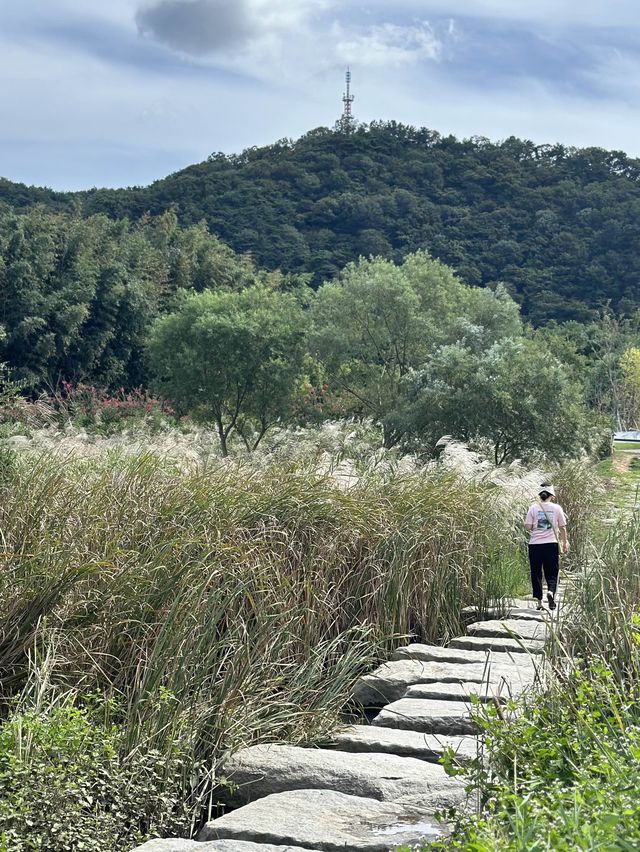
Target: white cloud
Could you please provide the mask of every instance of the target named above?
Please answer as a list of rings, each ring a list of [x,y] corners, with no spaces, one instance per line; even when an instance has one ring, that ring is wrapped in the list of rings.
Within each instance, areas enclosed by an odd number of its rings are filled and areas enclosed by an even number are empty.
[[[574,0],[394,0],[394,15],[411,14],[431,17],[438,15],[455,18],[474,17],[492,19],[503,24],[511,21],[516,22],[542,24],[553,27],[557,25],[590,26],[624,26],[624,22],[638,17],[637,0],[582,0],[578,2]],[[370,7],[387,12],[390,7],[388,0],[369,0]]]
[[[351,33],[339,24],[334,25],[332,41],[335,45],[335,57],[340,61],[348,63],[356,63],[360,66],[372,66],[403,65],[425,60],[441,60],[443,52],[443,42],[436,35],[428,22],[405,26],[389,23],[371,26],[367,31]]]
[[[248,0],[248,6],[251,11],[266,29],[275,29],[288,32],[291,28],[305,28],[315,16],[335,6],[336,0]]]
[[[600,44],[600,30],[583,44],[588,60],[570,82],[577,82],[574,90],[547,74],[542,82],[536,78],[535,58],[511,76],[509,62],[520,63],[516,48],[512,57],[496,56],[495,73],[490,48],[483,53],[487,63],[482,88],[464,66],[466,52],[474,50],[473,37],[514,20],[527,33],[543,38],[549,27],[569,27],[548,38],[560,56],[570,37],[582,49],[578,25],[618,25],[631,33],[640,28],[640,12],[626,0],[613,0],[609,6],[589,0],[580,4],[546,0],[393,0],[368,0],[365,9],[357,0],[240,0],[250,23],[250,36],[234,43],[231,49],[196,59],[137,36],[135,14],[143,0],[118,0],[89,4],[84,0],[25,0],[12,4],[0,2],[0,75],[8,84],[0,89],[0,173],[12,178],[66,186],[143,183],[202,158],[213,150],[236,151],[286,136],[296,137],[312,127],[332,124],[340,115],[344,65],[352,64],[356,119],[394,119],[462,136],[483,135],[498,139],[513,134],[544,141],[622,148],[638,155],[636,101],[640,83],[640,62],[621,44],[620,51]],[[487,18],[475,32],[464,18],[470,14]]]

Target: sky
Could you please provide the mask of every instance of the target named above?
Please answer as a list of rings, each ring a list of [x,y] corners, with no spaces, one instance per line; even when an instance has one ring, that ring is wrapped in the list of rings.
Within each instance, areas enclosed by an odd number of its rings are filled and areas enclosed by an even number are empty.
[[[61,190],[144,185],[217,152],[233,153],[334,124],[341,114],[345,68],[352,67],[355,118],[361,121],[391,119],[461,137],[484,136],[497,140],[516,135],[536,142],[614,148],[640,157],[640,4],[635,0],[388,0],[267,0],[0,0],[0,177]]]

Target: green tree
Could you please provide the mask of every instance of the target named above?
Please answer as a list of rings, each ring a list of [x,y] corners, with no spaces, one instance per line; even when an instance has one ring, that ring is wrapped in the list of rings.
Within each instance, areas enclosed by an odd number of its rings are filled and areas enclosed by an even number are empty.
[[[638,305],[637,282],[640,276],[640,256],[635,248],[640,236],[640,161],[621,152],[535,144],[511,137],[497,144],[481,137],[462,140],[391,121],[357,126],[350,135],[319,128],[296,140],[285,140],[236,155],[218,154],[145,187],[66,194],[0,181],[0,198],[21,210],[40,203],[55,211],[81,210],[86,217],[98,213],[135,222],[148,211],[153,216],[174,215],[184,230],[203,223],[237,252],[250,252],[259,266],[293,273],[312,272],[316,286],[362,256],[379,255],[396,261],[425,246],[435,257],[455,268],[470,283],[492,287],[507,281],[525,316],[538,326],[550,320],[589,322],[607,302],[620,316],[632,313]]]
[[[626,428],[637,428],[640,421],[640,349],[631,345],[623,354],[620,360],[620,369],[622,376],[623,420]]]
[[[228,455],[228,439],[233,431],[239,431],[248,443],[250,434],[255,448],[270,426],[287,415],[302,368],[305,349],[305,319],[300,292],[282,292],[261,282],[241,291],[208,291],[184,296],[174,312],[158,318],[152,328],[148,344],[148,360],[158,390],[180,410],[215,423],[223,455]]]
[[[580,386],[574,383],[554,356],[526,338],[507,338],[478,353],[463,343],[442,346],[424,369],[407,378],[412,399],[398,416],[403,421],[401,426],[432,450],[440,438],[447,435],[469,442],[490,443],[496,465],[520,458],[527,459],[538,453],[555,460],[577,453],[584,444],[585,417]]]
[[[239,290],[251,284],[258,275],[249,257],[238,257],[201,223],[182,229],[172,211],[155,218],[145,215],[135,226],[126,220],[112,220],[103,214],[83,218],[76,212],[70,213],[51,212],[39,206],[18,214],[0,210],[0,323],[6,331],[0,355],[32,389],[54,386],[61,380],[90,382],[102,387],[139,386],[147,381],[142,356],[144,342],[154,317],[172,309],[180,292],[210,289]],[[270,276],[278,277],[279,273],[265,273],[265,280]]]
[[[520,334],[522,329],[517,306],[502,287],[494,291],[468,287],[447,267],[423,251],[409,256],[400,266],[379,258],[361,261],[349,265],[337,281],[325,284],[318,292],[313,308],[313,332],[311,343],[313,353],[325,363],[333,384],[351,399],[353,413],[370,416],[384,425],[385,446],[392,446],[402,438],[401,418],[393,416],[402,407],[406,389],[405,378],[410,371],[422,369],[438,346],[460,340],[475,351],[480,351],[506,335]]]

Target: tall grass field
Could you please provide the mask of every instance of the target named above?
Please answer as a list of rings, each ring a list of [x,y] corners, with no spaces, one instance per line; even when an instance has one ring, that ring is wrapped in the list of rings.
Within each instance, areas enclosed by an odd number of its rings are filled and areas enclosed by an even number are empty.
[[[484,756],[469,772],[469,783],[480,790],[482,809],[476,816],[461,815],[452,837],[436,846],[442,850],[473,850],[477,852],[575,852],[629,852],[640,848],[640,687],[640,515],[631,509],[612,526],[604,524],[602,493],[596,481],[587,481],[584,520],[592,522],[583,560],[565,578],[564,620],[560,629],[554,632],[546,691],[528,696],[504,713],[479,709],[478,719],[484,730]]]
[[[60,452],[4,452],[0,456],[0,703],[4,720],[0,728],[0,849],[13,852],[32,850],[127,850],[150,835],[190,836],[217,809],[220,759],[227,752],[257,741],[314,742],[337,725],[356,679],[407,637],[438,643],[462,631],[461,612],[466,605],[488,606],[496,598],[526,589],[520,521],[522,495],[486,478],[471,478],[439,464],[403,475],[397,470],[363,472],[346,483],[310,462],[174,464],[152,454],[107,453],[89,458]]]

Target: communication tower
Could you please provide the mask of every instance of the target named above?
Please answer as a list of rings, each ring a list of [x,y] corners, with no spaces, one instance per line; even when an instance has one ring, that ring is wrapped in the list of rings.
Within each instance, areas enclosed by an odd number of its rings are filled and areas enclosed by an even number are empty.
[[[342,116],[340,122],[341,129],[345,132],[349,132],[353,129],[354,123],[354,119],[352,111],[352,105],[354,100],[354,96],[351,92],[351,73],[350,68],[347,68],[345,76],[346,89],[342,99],[344,107]]]

